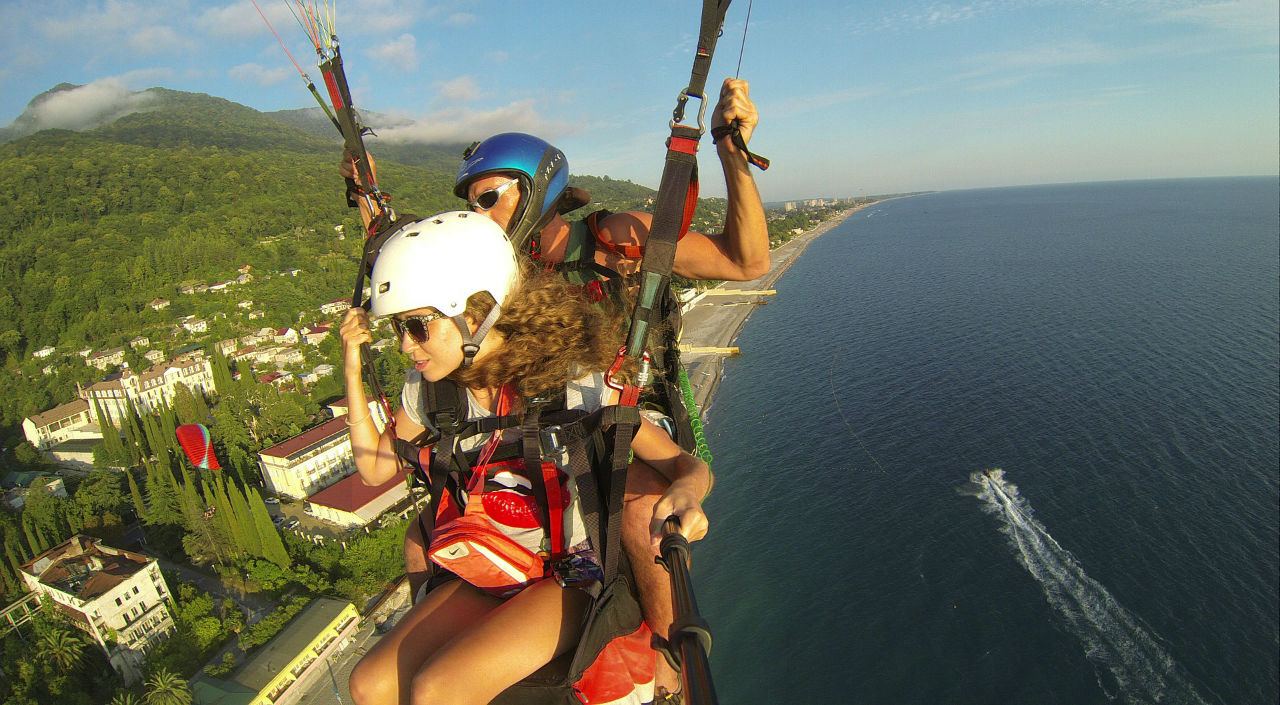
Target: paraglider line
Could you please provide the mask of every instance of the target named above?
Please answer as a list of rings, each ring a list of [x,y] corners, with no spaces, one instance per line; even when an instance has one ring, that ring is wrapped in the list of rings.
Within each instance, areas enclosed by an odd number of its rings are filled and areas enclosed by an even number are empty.
[[[883,474],[888,474],[872,453],[868,449],[865,444],[849,422],[840,404],[834,383],[834,364],[841,347],[838,347],[832,358],[831,364],[829,368],[829,382],[833,399],[844,424],[859,445],[861,449]]]

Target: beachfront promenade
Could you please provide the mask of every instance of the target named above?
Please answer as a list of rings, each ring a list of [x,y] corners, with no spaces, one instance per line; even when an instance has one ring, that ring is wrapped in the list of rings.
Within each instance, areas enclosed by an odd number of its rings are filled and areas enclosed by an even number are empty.
[[[758,295],[745,294],[740,296],[722,295],[701,297],[684,312],[681,345],[702,348],[728,347],[734,341],[762,297]],[[858,206],[833,217],[773,250],[770,255],[771,263],[769,272],[758,279],[746,282],[724,282],[715,288],[722,291],[748,291],[770,289],[813,240],[841,223],[853,212],[866,206]],[[698,408],[705,414],[722,373],[723,355],[714,353],[685,353],[680,356],[688,373]]]

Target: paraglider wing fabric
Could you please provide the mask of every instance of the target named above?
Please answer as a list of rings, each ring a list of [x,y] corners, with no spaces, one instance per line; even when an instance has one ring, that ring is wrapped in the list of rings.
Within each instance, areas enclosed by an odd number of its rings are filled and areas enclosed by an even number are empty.
[[[189,460],[194,466],[204,469],[221,469],[213,449],[211,438],[206,427],[201,424],[188,424],[180,426],[176,429],[176,435]]]

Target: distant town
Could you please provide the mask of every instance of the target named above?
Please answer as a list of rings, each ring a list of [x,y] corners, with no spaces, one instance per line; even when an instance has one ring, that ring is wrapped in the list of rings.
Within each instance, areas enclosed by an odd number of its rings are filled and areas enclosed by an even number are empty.
[[[171,298],[154,298],[146,307],[162,319],[178,299],[201,302],[202,315],[177,315],[110,348],[44,346],[29,355],[46,377],[68,374],[78,365],[99,371],[93,381],[74,383],[74,398],[23,418],[24,444],[13,453],[21,464],[2,473],[5,558],[0,564],[6,594],[18,597],[0,612],[0,632],[34,629],[41,634],[71,634],[79,664],[108,664],[118,687],[134,686],[166,673],[190,681],[194,702],[301,702],[328,658],[341,652],[405,597],[398,581],[400,539],[420,497],[400,477],[376,488],[364,485],[355,470],[340,379],[333,377],[341,358],[335,327],[350,303],[340,298],[300,312],[297,326],[262,326],[266,306],[245,292],[266,280],[307,275],[302,269],[262,272],[247,264],[223,282],[180,282]],[[785,203],[768,211],[774,246],[867,199],[813,199]],[[200,470],[183,459],[173,429],[184,423],[206,424],[224,469]],[[402,366],[382,370],[394,393]],[[384,333],[375,347],[383,350],[394,342]],[[709,218],[719,216],[713,199]]]

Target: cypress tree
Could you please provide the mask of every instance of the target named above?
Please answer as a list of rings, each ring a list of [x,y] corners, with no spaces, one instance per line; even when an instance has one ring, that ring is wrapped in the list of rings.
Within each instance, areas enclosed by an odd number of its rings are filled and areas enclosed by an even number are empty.
[[[219,349],[215,348],[213,352],[211,365],[215,391],[220,394],[224,394],[228,392],[232,386],[233,380],[229,362]]]
[[[122,463],[126,455],[124,447],[118,432],[96,397],[95,397],[93,401],[96,416],[102,433],[105,447],[113,462]]]
[[[277,528],[272,522],[266,506],[258,492],[250,488],[246,488],[246,498],[258,534],[262,543],[264,557],[282,568],[288,568],[291,562]]]
[[[192,392],[198,419],[198,423],[206,424],[210,423],[210,419],[211,413],[205,395],[204,390],[200,387],[195,387]]]
[[[201,522],[202,515],[205,510],[205,505],[196,487],[195,480],[184,463],[181,468],[181,472],[183,485],[179,493],[180,507],[184,517],[187,530],[195,530]]]
[[[33,521],[32,525],[37,541],[36,545],[39,547],[37,553],[42,553],[50,548],[53,544],[48,541],[38,522]]]
[[[231,499],[225,478],[225,473],[211,473],[219,507],[218,511],[222,516],[228,533],[237,549],[236,553],[250,553],[249,547],[250,541],[244,532],[244,528],[235,511],[235,507]]]
[[[11,541],[6,541],[4,546],[8,564],[17,578],[17,581],[21,590],[26,592],[26,585],[21,576],[21,565],[24,561],[19,560],[14,551],[14,545]]]
[[[146,520],[148,524],[157,525],[165,524],[182,526],[185,516],[182,506],[182,497],[179,493],[176,481],[171,471],[169,458],[165,455],[158,460],[155,469],[147,483],[146,494],[148,510]]]
[[[45,550],[38,539],[37,534],[33,531],[32,522],[24,514],[22,522],[22,525],[32,557],[38,555]]]
[[[209,522],[219,536],[223,538],[222,545],[225,552],[231,555],[237,555],[243,553],[243,539],[237,533],[234,526],[233,518],[225,492],[219,492],[216,479],[212,483],[207,475],[202,481],[205,497],[209,505],[213,507],[213,515]]]
[[[160,414],[161,430],[167,443],[167,446],[175,457],[181,457],[182,451],[176,435],[177,421],[176,414],[170,406],[166,405],[161,410]]]
[[[229,478],[226,480],[227,492],[235,517],[235,521],[244,540],[245,551],[251,555],[264,557],[262,542],[249,508],[247,498],[240,484]]]
[[[145,520],[146,514],[146,506],[137,483],[131,471],[125,470],[127,478],[131,497],[136,514],[139,520]]]
[[[166,439],[162,437],[159,425],[158,418],[153,414],[148,414],[142,417],[142,425],[144,433],[148,446],[148,456],[158,456],[166,451],[169,445]]]

